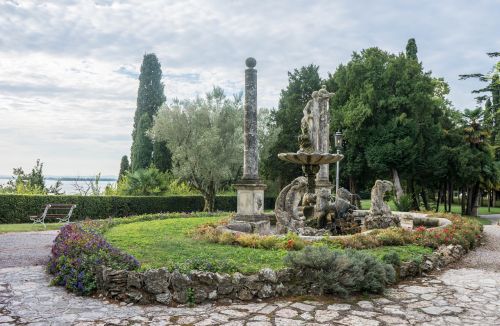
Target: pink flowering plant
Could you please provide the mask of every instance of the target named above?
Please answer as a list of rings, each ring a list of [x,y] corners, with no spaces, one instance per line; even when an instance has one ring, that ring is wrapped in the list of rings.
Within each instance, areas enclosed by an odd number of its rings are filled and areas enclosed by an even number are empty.
[[[52,252],[48,266],[48,271],[54,276],[51,282],[54,285],[58,285],[63,286],[69,290],[81,295],[90,295],[96,288],[95,268],[99,265],[104,265],[116,269],[136,270],[140,267],[139,263],[134,257],[119,250],[110,245],[96,230],[92,224],[84,223],[80,224],[69,224],[61,228],[60,232],[54,241]]]

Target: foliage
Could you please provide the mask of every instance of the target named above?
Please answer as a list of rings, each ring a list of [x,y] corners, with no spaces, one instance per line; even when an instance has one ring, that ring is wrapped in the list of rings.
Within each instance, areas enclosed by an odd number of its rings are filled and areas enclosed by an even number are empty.
[[[399,202],[395,202],[395,205],[397,209],[397,211],[406,212],[407,212],[411,211],[413,203],[412,204],[412,199],[411,195],[407,194],[403,194],[399,199]]]
[[[75,204],[77,205],[70,220],[81,220],[86,218],[97,219],[112,217],[121,217],[139,214],[167,212],[193,212],[203,210],[204,205],[204,201],[203,197],[198,195],[186,196],[89,196],[67,195],[56,196],[46,195],[22,195],[0,194],[0,224],[29,222],[29,215],[41,214],[41,209],[50,203],[59,204]],[[223,211],[236,211],[237,196],[216,196],[215,209]],[[274,198],[265,198],[264,207],[268,209],[274,206]]]
[[[131,171],[135,172],[136,170],[140,169],[144,169],[150,166],[152,158],[153,144],[151,140],[146,133],[152,125],[152,118],[148,114],[144,113],[140,118],[137,127],[131,151]]]
[[[277,180],[281,187],[288,183],[302,173],[299,166],[281,161],[277,158],[277,154],[283,152],[296,152],[298,148],[298,142],[297,138],[300,133],[300,122],[303,115],[302,111],[304,107],[311,98],[312,92],[320,90],[322,82],[318,72],[319,67],[312,64],[288,73],[289,83],[286,89],[281,91],[278,110],[272,112],[270,122],[269,120],[270,129],[276,129],[276,134],[272,135],[273,139],[273,144],[266,144],[266,150],[263,154],[262,174],[270,180]]]
[[[153,166],[157,168],[159,171],[164,173],[171,170],[172,166],[172,155],[167,145],[167,142],[163,141],[156,141],[153,145],[153,149],[152,162]]]
[[[137,169],[133,172],[129,172],[123,177],[122,181],[123,185],[122,186],[123,195],[138,196],[149,196],[162,195],[167,191],[170,177],[168,174],[161,172],[154,166],[146,169]]]
[[[45,186],[45,179],[43,173],[43,163],[37,158],[36,165],[32,169],[30,173],[25,173],[22,167],[16,168],[13,169],[13,176],[6,186],[0,186],[0,193],[13,193],[30,195],[41,194],[50,194],[61,195],[61,181],[57,180],[55,184],[47,188]]]
[[[226,186],[234,182],[241,172],[243,143],[242,138],[242,116],[241,97],[228,99],[221,88],[216,87],[203,98],[198,98],[194,100],[176,101],[170,106],[162,108],[156,117],[152,131],[152,135],[155,141],[166,141],[168,146],[172,153],[173,166],[172,170],[174,177],[187,182],[201,193],[205,200],[204,211],[214,211],[215,194]]]
[[[55,285],[60,285],[65,287],[71,291],[81,295],[90,295],[96,288],[95,267],[99,265],[104,265],[116,269],[137,270],[141,264],[132,256],[122,252],[112,246],[103,238],[84,223],[85,224],[68,224],[61,228],[60,232],[54,241],[50,260],[48,264],[48,271],[54,275],[51,283]]]
[[[118,176],[118,181],[119,183],[123,176],[125,176],[126,172],[128,172],[130,168],[129,163],[129,161],[127,155],[123,155],[121,160],[119,173]]]
[[[391,265],[396,268],[400,266],[401,264],[401,259],[399,255],[394,251],[392,251],[382,256],[382,260],[386,263]]]
[[[139,84],[137,100],[137,106],[134,117],[134,124],[132,136],[133,141],[131,152],[131,165],[132,171],[149,167],[152,159],[153,151],[153,145],[150,139],[146,136],[146,132],[150,129],[152,125],[153,117],[166,99],[164,92],[164,86],[161,81],[162,77],[162,73],[161,66],[158,59],[154,53],[144,54],[139,77]],[[162,150],[160,146],[156,146],[155,150]]]
[[[387,178],[395,171],[403,179],[407,179],[410,187],[412,182],[425,183],[440,162],[434,158],[439,149],[434,145],[440,136],[439,119],[446,92],[439,97],[435,97],[435,90],[438,85],[429,73],[424,72],[422,64],[417,61],[417,48],[414,40],[409,40],[406,54],[393,55],[377,48],[369,48],[353,54],[350,62],[339,66],[335,73],[331,75],[327,83],[328,88],[336,94],[332,99],[332,116],[331,133],[339,129],[344,130],[345,147],[342,173],[349,181],[351,192],[358,188],[370,187],[375,178]],[[414,193],[418,189],[412,188],[409,192]],[[365,179],[369,184],[359,183]]]
[[[195,239],[215,243],[245,247],[262,249],[283,250],[302,250],[309,242],[304,240],[294,233],[289,233],[284,237],[272,235],[265,235],[223,232],[216,227],[226,224],[228,221],[221,221],[215,224],[214,223],[204,224],[192,231],[190,235]]]
[[[87,196],[91,195],[93,196],[97,196],[101,195],[101,188],[99,184],[101,177],[101,173],[98,173],[93,180],[84,179],[84,180],[77,179],[73,184],[73,187],[76,193],[83,196]]]
[[[481,237],[482,229],[481,223],[476,220],[452,214],[436,214],[433,216],[447,218],[453,223],[443,228],[438,228],[428,229],[423,226],[419,227],[414,231],[406,230],[402,228],[392,228],[380,230],[375,230],[367,234],[357,234],[347,237],[340,237],[323,240],[329,244],[341,248],[365,249],[383,246],[396,246],[412,244],[428,247],[435,249],[441,245],[458,244],[462,246],[465,250],[469,250],[477,246]]]
[[[439,226],[439,220],[434,218],[424,218],[420,219],[415,219],[413,222],[413,228],[417,228],[418,227],[423,226],[426,228],[430,228]]]
[[[303,282],[308,282],[313,283],[319,288],[321,293],[337,293],[342,295],[346,295],[352,292],[364,292],[381,293],[387,285],[395,281],[395,272],[393,267],[389,264],[385,264],[368,254],[352,250],[348,250],[344,253],[330,250],[325,246],[316,247],[308,246],[304,250],[297,252],[289,252],[285,259],[285,264],[297,273],[301,278]]]

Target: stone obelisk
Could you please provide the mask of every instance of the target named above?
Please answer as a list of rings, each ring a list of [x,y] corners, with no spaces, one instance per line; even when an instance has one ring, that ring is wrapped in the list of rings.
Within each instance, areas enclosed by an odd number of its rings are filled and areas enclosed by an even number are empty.
[[[243,174],[242,179],[234,186],[237,190],[237,214],[227,228],[237,231],[265,234],[270,233],[270,226],[269,217],[263,214],[264,208],[264,191],[267,186],[260,181],[258,170],[259,157],[258,150],[257,125],[257,79],[256,60],[250,57],[246,59],[245,82],[244,124],[244,143]]]

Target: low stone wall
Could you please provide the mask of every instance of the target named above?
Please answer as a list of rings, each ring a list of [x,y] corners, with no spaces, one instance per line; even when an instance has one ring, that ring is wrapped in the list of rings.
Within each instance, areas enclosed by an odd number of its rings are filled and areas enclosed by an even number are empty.
[[[315,286],[304,280],[304,275],[298,275],[289,269],[274,271],[270,269],[263,269],[259,273],[250,275],[243,275],[239,273],[229,274],[195,271],[185,274],[176,271],[170,272],[166,269],[157,269],[140,272],[121,270],[114,270],[100,265],[96,270],[97,285],[100,292],[107,296],[121,301],[145,304],[157,303],[167,305],[191,303],[220,300],[221,302],[246,301],[273,297],[312,294],[320,294]],[[430,255],[425,255],[421,263],[411,262],[402,263],[398,271],[399,279],[410,278],[445,266],[457,260],[466,252],[459,244],[440,247]]]

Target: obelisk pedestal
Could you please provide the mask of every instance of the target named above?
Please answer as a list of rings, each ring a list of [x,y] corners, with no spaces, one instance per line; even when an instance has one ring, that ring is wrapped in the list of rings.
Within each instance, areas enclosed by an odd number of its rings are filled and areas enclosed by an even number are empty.
[[[233,185],[237,190],[237,214],[227,226],[231,230],[244,232],[264,234],[270,233],[270,224],[269,217],[264,214],[264,191],[267,186],[260,181],[258,170],[259,157],[258,150],[257,125],[257,79],[256,60],[250,57],[246,59],[245,82],[244,128],[244,143],[243,174],[242,179]]]

